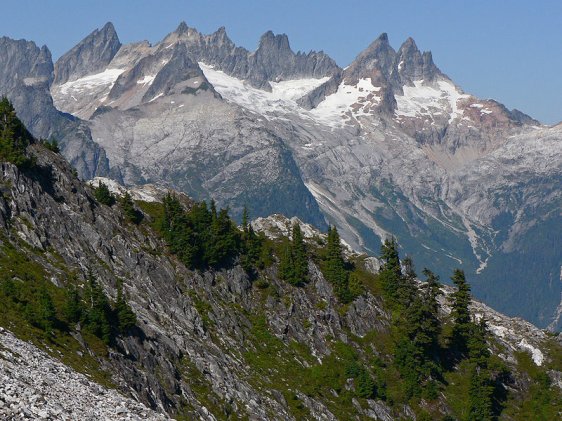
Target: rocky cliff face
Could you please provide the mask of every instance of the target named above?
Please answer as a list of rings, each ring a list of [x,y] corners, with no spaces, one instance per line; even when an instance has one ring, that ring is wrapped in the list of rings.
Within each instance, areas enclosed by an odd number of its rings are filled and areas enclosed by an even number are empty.
[[[77,45],[57,60],[54,70],[54,82],[58,84],[62,84],[70,80],[74,80],[93,73],[97,73],[106,69],[109,64],[121,47],[121,45],[113,24],[109,22],[103,28],[95,30]]]
[[[84,178],[90,178],[97,174],[101,175],[109,173],[109,166],[104,152],[97,144],[93,142],[88,127],[81,121],[56,109],[49,91],[53,78],[53,66],[50,52],[46,46],[39,48],[32,42],[22,40],[16,41],[2,36],[0,40],[0,53],[3,59],[0,65],[0,95],[8,97],[13,104],[18,113],[19,118],[23,121],[35,137],[48,139],[53,138],[57,139],[66,156]]]

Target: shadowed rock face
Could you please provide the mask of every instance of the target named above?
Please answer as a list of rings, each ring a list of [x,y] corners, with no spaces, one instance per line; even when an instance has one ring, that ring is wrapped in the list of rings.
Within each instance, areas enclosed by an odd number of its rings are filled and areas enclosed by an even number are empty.
[[[421,80],[428,81],[432,81],[442,73],[433,62],[431,52],[420,52],[412,38],[408,38],[402,45],[395,56],[394,68],[400,77],[402,84],[411,84],[415,81]]]
[[[53,102],[49,89],[53,79],[53,65],[50,51],[44,46],[39,48],[32,42],[21,40],[17,41],[2,36],[0,40],[0,95],[5,95],[13,104],[19,117],[36,138],[54,138],[58,140],[65,155],[78,171],[83,178],[89,178],[97,174],[109,174],[109,166],[104,151],[92,141],[90,132],[85,124],[71,115],[60,112],[54,107]]]
[[[70,80],[73,80],[89,74],[94,74],[105,70],[122,45],[121,44],[114,27],[112,23],[108,22],[103,28],[94,31],[72,49],[58,59],[54,71],[54,82],[58,84],[62,84]]]

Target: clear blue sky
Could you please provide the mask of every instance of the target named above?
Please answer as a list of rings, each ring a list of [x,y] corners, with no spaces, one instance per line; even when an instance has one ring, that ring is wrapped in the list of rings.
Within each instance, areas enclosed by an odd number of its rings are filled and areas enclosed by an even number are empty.
[[[546,123],[562,122],[562,1],[536,0],[474,0],[470,1],[452,0],[356,0],[339,1],[331,0],[287,0],[279,1],[257,0],[238,1],[232,0],[159,0],[1,0],[2,12],[0,35],[31,40],[49,47],[55,59],[73,46],[94,29],[112,20],[123,43],[142,40],[157,41],[173,30],[182,20],[206,34],[223,25],[234,42],[251,50],[256,48],[260,35],[269,29],[277,33],[287,33],[294,50],[324,50],[342,66],[349,64],[357,54],[382,32],[387,32],[395,49],[410,35],[415,39],[420,49],[432,51],[436,64],[467,92],[483,98],[493,98],[512,108],[517,108]]]

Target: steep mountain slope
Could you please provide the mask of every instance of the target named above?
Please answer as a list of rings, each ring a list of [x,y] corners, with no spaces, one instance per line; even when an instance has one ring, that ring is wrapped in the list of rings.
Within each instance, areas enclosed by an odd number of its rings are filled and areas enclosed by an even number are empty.
[[[49,91],[50,86],[53,81],[53,65],[50,51],[44,45],[41,49],[32,42],[21,40],[16,41],[2,36],[0,40],[0,54],[2,58],[0,65],[0,96],[7,96],[14,105],[20,117],[35,137],[42,138],[54,138],[58,140],[66,156],[72,164],[84,178],[90,178],[96,175],[109,175],[109,165],[103,149],[93,142],[88,128],[84,123],[70,115],[60,112],[54,107],[52,98]]]
[[[168,418],[150,410],[143,405],[112,390],[108,390],[81,375],[32,345],[16,338],[12,334],[0,327],[0,417],[7,420],[16,419],[75,419],[150,420],[164,420]]]
[[[279,211],[325,227],[324,219],[338,226],[345,240],[355,248],[377,253],[381,239],[393,234],[419,264],[430,263],[444,275],[457,265],[477,276],[476,295],[509,314],[522,316],[542,326],[561,327],[556,315],[562,294],[560,245],[562,161],[561,127],[545,127],[517,110],[510,111],[494,100],[482,100],[465,93],[435,66],[430,52],[420,52],[412,38],[395,51],[384,33],[343,70],[322,53],[292,53],[285,35],[264,34],[255,53],[233,45],[223,28],[207,36],[183,24],[153,47],[145,42],[118,47],[111,25],[89,36],[58,63],[68,76],[50,86],[57,108],[90,120],[93,139],[107,151],[110,163],[126,183],[164,182],[197,198],[215,197],[220,204],[228,204],[238,217],[244,203],[254,203],[257,216]],[[88,58],[101,56],[106,51],[102,67],[93,67],[85,74]]]
[[[302,227],[311,254],[308,263],[310,282],[298,288],[280,279],[276,258],[259,270],[257,277],[250,277],[236,260],[222,269],[191,270],[172,254],[157,233],[158,204],[152,201],[137,202],[145,214],[141,225],[129,223],[122,205],[106,206],[97,202],[91,188],[79,181],[62,158],[36,143],[28,149],[35,157],[35,165],[24,170],[3,161],[0,184],[0,290],[6,310],[0,315],[0,325],[33,342],[64,362],[158,410],[179,418],[224,419],[347,419],[351,416],[388,419],[417,414],[457,414],[460,396],[449,390],[419,406],[416,400],[407,403],[400,394],[401,380],[395,377],[387,388],[381,381],[393,372],[391,316],[381,292],[380,280],[367,272],[378,269],[378,261],[346,252],[365,288],[353,301],[343,305],[324,275],[322,251],[326,236],[309,226]],[[509,397],[502,400],[509,410],[524,415],[524,403],[533,396],[528,388],[535,387],[534,372],[547,373],[554,379],[559,378],[559,350],[553,338],[526,322],[503,316],[478,303],[473,304],[474,315],[490,320],[490,329],[496,336],[489,344],[512,370],[513,380],[509,380]],[[119,302],[120,287],[136,316],[135,327],[115,334],[106,344],[94,336],[87,318],[74,325],[66,321],[72,288],[87,291],[94,277],[112,302]],[[8,357],[9,365],[0,364],[0,375],[25,377],[28,369],[20,365],[32,350],[2,332],[1,360]],[[273,238],[270,246],[277,251],[290,220],[278,216],[257,220],[253,225]],[[40,309],[45,309],[45,296],[52,296],[56,319],[52,325],[40,325],[45,313],[34,308],[33,294],[39,294]],[[379,392],[360,392],[360,383],[373,370]],[[151,188],[134,197],[161,198],[165,191]],[[75,375],[56,364],[47,362],[62,377]],[[21,399],[11,390],[7,395],[11,401]],[[554,387],[547,386],[542,393],[558,393]],[[441,311],[445,319],[448,309],[445,305]],[[18,347],[23,354],[14,360]]]

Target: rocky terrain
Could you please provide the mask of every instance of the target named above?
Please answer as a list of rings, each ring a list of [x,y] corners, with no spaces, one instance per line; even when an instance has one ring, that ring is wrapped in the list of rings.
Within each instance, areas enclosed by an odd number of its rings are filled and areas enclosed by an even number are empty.
[[[121,395],[114,390],[107,389],[93,382],[83,375],[76,372],[29,343],[19,340],[11,333],[0,327],[0,418],[8,420],[38,419],[47,420],[165,420],[169,417],[158,414],[136,401]]]
[[[18,114],[35,137],[47,139],[54,138],[58,140],[67,158],[80,173],[86,178],[92,177],[96,174],[101,175],[108,174],[109,166],[105,153],[92,139],[90,131],[86,124],[70,115],[60,111],[55,108],[50,92],[50,87],[53,82],[54,74],[54,68],[50,52],[46,46],[40,48],[31,42],[0,37],[0,53],[3,59],[0,65],[0,94],[8,97],[18,111]]]
[[[90,335],[83,325],[70,326],[70,334],[59,328],[43,334],[22,320],[22,315],[9,309],[0,317],[3,327],[49,351],[50,357],[3,329],[0,338],[0,375],[9,379],[0,388],[0,400],[12,402],[2,410],[11,415],[44,416],[78,418],[92,416],[111,419],[158,416],[136,403],[131,398],[159,412],[180,419],[347,419],[351,416],[386,420],[413,416],[422,409],[444,414],[454,411],[443,396],[426,409],[393,403],[380,397],[359,398],[351,377],[344,389],[330,389],[328,377],[311,388],[306,379],[324,371],[336,373],[352,352],[359,361],[368,361],[373,354],[385,359],[391,316],[368,273],[378,271],[380,262],[349,250],[345,254],[365,269],[365,292],[345,306],[336,298],[332,284],[326,280],[318,260],[309,259],[310,282],[303,287],[294,287],[280,279],[275,261],[252,280],[237,262],[228,268],[192,271],[171,254],[152,227],[154,203],[162,199],[163,188],[149,187],[131,190],[146,218],[139,226],[127,221],[120,205],[106,206],[97,202],[90,187],[79,180],[62,157],[36,144],[28,149],[37,159],[34,167],[22,170],[7,162],[0,165],[0,264],[9,278],[23,285],[45,282],[55,301],[63,300],[65,291],[73,285],[84,288],[89,276],[94,276],[110,299],[115,300],[120,283],[136,318],[136,328],[116,337],[107,347]],[[475,302],[476,316],[488,319],[502,359],[513,369],[514,382],[510,384],[510,406],[525,400],[530,382],[527,373],[518,367],[522,355],[528,355],[535,367],[547,370],[554,382],[559,377],[555,338],[524,321],[509,318]],[[279,241],[293,221],[279,215],[255,220],[252,226]],[[325,234],[304,223],[301,228],[310,248],[325,242]],[[91,383],[91,379],[110,385],[128,398]],[[61,385],[80,388],[75,394],[62,395]],[[98,406],[92,408],[90,391],[100,397]],[[25,386],[32,375],[38,389]],[[64,367],[52,357],[66,361],[73,369]],[[42,400],[39,395],[57,397],[57,401]],[[48,392],[35,376],[51,385]],[[443,302],[442,314],[447,316],[447,303]],[[114,183],[111,187],[122,194],[123,190]],[[73,371],[85,371],[89,380]]]
[[[122,46],[111,23],[95,31],[52,65],[47,49],[41,53],[46,63],[42,95],[51,95],[56,108],[73,116],[85,133],[90,133],[93,143],[63,142],[63,151],[84,178],[107,174],[124,185],[152,183],[168,185],[197,199],[214,198],[240,218],[244,204],[252,203],[254,215],[261,216],[277,213],[298,217],[323,229],[330,223],[337,225],[347,243],[356,249],[376,254],[383,238],[393,235],[418,264],[430,263],[446,279],[452,268],[459,266],[475,277],[474,290],[477,296],[497,309],[555,330],[560,327],[561,273],[560,237],[562,162],[561,126],[547,127],[516,110],[509,110],[494,100],[480,99],[462,91],[435,63],[430,52],[420,52],[413,39],[407,39],[396,51],[383,33],[344,70],[322,52],[294,53],[285,35],[264,34],[253,53],[233,44],[223,28],[207,36],[184,24],[153,45],[145,41]],[[18,64],[18,74],[35,74],[32,62]],[[2,71],[12,81],[14,67],[9,60]],[[16,103],[18,111],[28,109],[23,101]],[[23,50],[14,50],[14,58],[23,55]],[[27,125],[35,120],[24,114]]]

